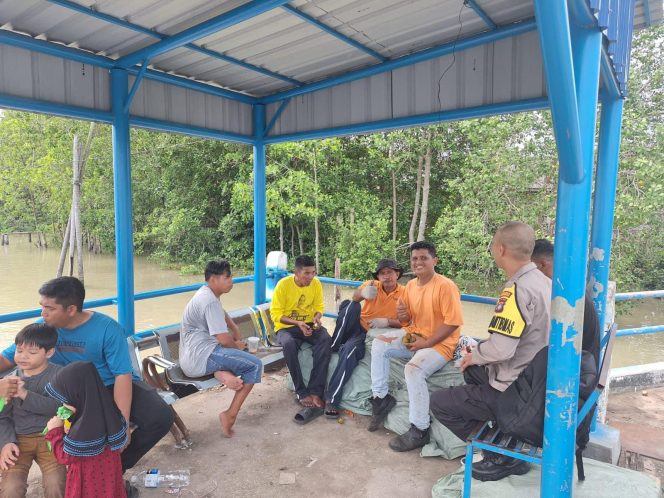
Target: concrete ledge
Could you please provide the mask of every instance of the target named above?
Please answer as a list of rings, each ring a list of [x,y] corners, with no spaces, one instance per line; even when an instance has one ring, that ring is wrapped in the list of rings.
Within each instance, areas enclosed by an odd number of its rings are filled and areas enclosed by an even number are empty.
[[[664,386],[664,362],[653,363],[626,367],[616,368],[610,370],[610,380],[609,384],[611,393],[627,392],[631,392],[646,388],[650,388],[660,386]]]
[[[598,423],[594,431],[590,433],[590,439],[588,444],[583,453],[584,458],[588,458],[616,465],[619,459],[621,451],[621,443],[620,430],[606,425]]]

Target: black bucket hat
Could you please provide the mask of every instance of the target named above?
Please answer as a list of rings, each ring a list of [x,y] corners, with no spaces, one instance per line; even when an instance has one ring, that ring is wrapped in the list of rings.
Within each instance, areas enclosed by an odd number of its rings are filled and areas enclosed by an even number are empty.
[[[395,260],[391,259],[381,259],[378,263],[377,268],[373,275],[375,279],[378,279],[378,274],[381,270],[385,268],[389,268],[394,270],[399,273],[397,278],[401,278],[402,274],[403,274],[403,270]]]

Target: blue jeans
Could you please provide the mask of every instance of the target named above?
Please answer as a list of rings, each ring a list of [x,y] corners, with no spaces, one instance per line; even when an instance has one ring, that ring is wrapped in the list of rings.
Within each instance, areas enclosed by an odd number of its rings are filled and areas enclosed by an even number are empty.
[[[206,366],[206,376],[217,371],[230,371],[235,375],[241,377],[245,384],[255,384],[260,383],[263,371],[263,365],[260,359],[253,355],[244,351],[232,348],[225,348],[218,344],[208,358]]]
[[[390,358],[399,358],[410,359],[404,369],[404,373],[408,391],[409,403],[409,422],[421,430],[425,430],[430,426],[429,403],[430,397],[426,380],[431,375],[445,366],[448,360],[435,350],[431,348],[421,349],[415,352],[408,350],[401,341],[405,331],[386,330],[382,335],[396,339],[389,343],[376,338],[372,341],[371,360],[371,372],[372,392],[375,397],[384,398],[388,393]]]

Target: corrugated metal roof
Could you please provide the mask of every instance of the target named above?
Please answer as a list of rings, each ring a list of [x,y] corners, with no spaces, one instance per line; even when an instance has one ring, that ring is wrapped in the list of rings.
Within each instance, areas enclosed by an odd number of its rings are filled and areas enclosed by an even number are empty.
[[[491,29],[479,14],[461,0],[291,0],[287,7],[277,7],[158,56],[149,61],[150,68],[257,97],[263,97],[374,65],[385,59],[391,60],[447,43],[453,44]],[[97,0],[0,0],[0,25],[2,29],[66,45],[116,60],[239,7],[262,4],[256,0]],[[445,77],[454,79],[455,91],[446,86],[440,93],[448,92],[451,106],[438,104],[439,95],[430,95],[450,57],[434,59],[423,65],[367,79],[359,85],[369,92],[380,92],[387,78],[394,80],[407,73],[415,88],[423,88],[428,98],[416,93],[366,109],[363,117],[346,115],[348,123],[371,116],[391,116],[403,114],[398,109],[427,112],[478,103],[489,103],[527,95],[544,96],[537,36],[531,42],[533,65],[515,63],[527,49],[517,41],[488,44],[483,51],[459,52],[456,70]],[[49,93],[45,80],[49,70],[54,71],[53,84],[72,85],[72,74],[82,71],[68,63],[59,63],[42,54],[31,56],[32,67],[21,63],[24,80],[10,74],[5,63],[4,77],[0,76],[0,93],[37,98]],[[534,17],[532,0],[475,0],[489,19],[500,28]],[[662,21],[663,0],[636,0],[634,25],[639,26]],[[95,109],[108,110],[107,76],[81,82],[80,95],[94,95]],[[349,83],[344,87],[310,95],[307,100],[320,103],[331,96],[359,88],[357,84]],[[300,17],[306,16],[371,50],[363,51]],[[478,53],[483,70],[494,79],[479,85],[477,78]],[[164,82],[152,82],[150,86],[157,94],[175,96],[179,91],[159,88]],[[5,49],[3,53],[14,63],[22,54],[21,49]],[[232,131],[245,132],[246,109],[238,125]],[[63,94],[55,102],[66,104],[77,99]],[[509,78],[496,77],[506,67],[512,68]],[[141,115],[166,115],[162,108],[153,112],[146,110]],[[285,130],[296,129],[285,120],[280,126]],[[471,60],[471,73],[461,70]],[[226,109],[220,100],[211,107]],[[536,84],[529,80],[528,74],[536,75]],[[207,96],[203,101],[223,97]],[[335,100],[336,113],[342,112]],[[300,16],[288,9],[298,9]]]
[[[222,2],[207,0],[85,0],[74,3],[90,10],[90,15],[75,11],[64,2],[50,2],[46,0],[5,0],[0,3],[0,22],[5,28],[74,46],[116,59],[156,42],[156,37],[94,18],[94,13],[99,12],[164,35],[172,35],[247,3],[240,0]],[[485,31],[489,28],[472,9],[459,0],[293,0],[291,6],[388,58],[393,58]],[[301,19],[282,8],[276,8],[256,17],[199,40],[195,44],[282,75],[307,83],[376,63],[375,59]],[[151,60],[151,67],[258,96],[290,88],[291,84],[183,47]],[[485,0],[477,3],[499,27],[534,16],[530,0]],[[649,1],[651,19],[662,19],[662,1]],[[638,0],[634,24],[645,25],[643,0]]]

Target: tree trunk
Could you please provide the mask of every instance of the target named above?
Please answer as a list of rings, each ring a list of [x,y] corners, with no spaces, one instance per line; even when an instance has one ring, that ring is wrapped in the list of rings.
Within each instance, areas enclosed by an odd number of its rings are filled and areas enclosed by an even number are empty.
[[[56,273],[56,277],[61,277],[63,273],[65,261],[66,256],[69,242],[71,226],[72,216],[70,209],[70,214],[68,220],[63,238],[62,246],[57,270]]]
[[[431,161],[431,147],[429,143],[427,147],[424,164],[423,184],[422,191],[422,199],[419,228],[417,240],[419,241],[424,240],[425,236],[426,223],[427,219],[430,185]]]
[[[338,314],[340,305],[341,299],[340,287],[337,285],[334,286],[335,305],[335,309]],[[340,259],[335,257],[334,274],[334,278],[339,279],[341,278],[340,269]]]
[[[304,246],[301,234],[300,226],[296,223],[295,227],[297,234],[299,245],[300,255],[304,255]]]
[[[295,229],[293,224],[292,223],[290,224],[291,230],[291,257],[294,259],[296,257],[295,250]]]
[[[319,258],[320,249],[319,246],[319,226],[318,203],[318,193],[317,170],[317,149],[314,144],[314,157],[313,161],[314,181],[315,186],[316,190],[314,198],[314,203],[315,213],[314,220],[315,242],[315,259],[316,271],[320,271]]]
[[[80,198],[81,192],[82,172],[84,164],[84,158],[85,150],[78,140],[78,136],[74,136],[74,158],[73,199],[72,199],[75,215],[75,238],[77,258],[77,267],[78,277],[81,282],[84,282],[83,256],[82,249],[82,234],[80,216]],[[86,143],[86,148],[90,147]]]
[[[397,239],[397,196],[396,177],[396,173],[393,169],[392,174],[392,239],[395,243]]]
[[[283,217],[279,217],[279,230],[280,250],[282,252],[284,252],[284,228]]]
[[[418,158],[418,164],[416,182],[416,188],[414,204],[413,214],[411,218],[411,223],[409,229],[409,244],[415,243],[415,228],[417,221],[419,211],[420,199],[420,194],[422,179],[422,175],[423,155]]]

